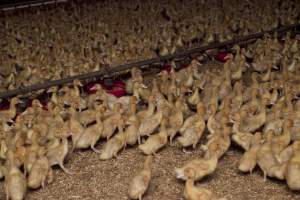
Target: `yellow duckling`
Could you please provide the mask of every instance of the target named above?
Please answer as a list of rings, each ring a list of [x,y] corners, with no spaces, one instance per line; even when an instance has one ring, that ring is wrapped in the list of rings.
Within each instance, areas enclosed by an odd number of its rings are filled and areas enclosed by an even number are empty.
[[[195,181],[194,177],[191,177],[190,179],[189,177],[185,184],[184,192],[184,196],[186,200],[227,200],[224,198],[218,198],[209,190],[203,187],[195,186]],[[195,174],[195,170],[193,173]]]
[[[152,154],[156,154],[156,152],[167,144],[168,140],[168,136],[166,128],[166,119],[162,119],[160,128],[160,132],[156,134],[149,137],[144,144],[139,145],[139,147],[138,147],[144,154],[148,155]]]
[[[128,194],[129,194],[130,199],[137,199],[142,200],[142,196],[144,195],[148,188],[151,180],[152,173],[151,171],[152,157],[150,154],[146,159],[144,163],[143,169],[137,174],[134,176],[129,186]]]

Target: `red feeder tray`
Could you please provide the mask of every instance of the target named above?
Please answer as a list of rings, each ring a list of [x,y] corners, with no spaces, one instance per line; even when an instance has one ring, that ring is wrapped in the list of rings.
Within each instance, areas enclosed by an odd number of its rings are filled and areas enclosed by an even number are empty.
[[[120,97],[126,95],[126,90],[124,88],[116,87],[110,90],[106,90],[108,93],[113,95],[117,97]]]
[[[215,55],[215,59],[221,62],[225,62],[229,59],[225,57],[229,54],[226,52],[220,52]]]

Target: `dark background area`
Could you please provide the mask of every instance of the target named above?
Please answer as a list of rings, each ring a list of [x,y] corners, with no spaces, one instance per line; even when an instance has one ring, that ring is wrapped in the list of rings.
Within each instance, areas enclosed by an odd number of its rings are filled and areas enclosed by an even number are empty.
[[[0,0],[0,7],[4,7],[12,5],[12,6],[15,5],[19,5],[31,3],[38,3],[47,2],[51,0]]]

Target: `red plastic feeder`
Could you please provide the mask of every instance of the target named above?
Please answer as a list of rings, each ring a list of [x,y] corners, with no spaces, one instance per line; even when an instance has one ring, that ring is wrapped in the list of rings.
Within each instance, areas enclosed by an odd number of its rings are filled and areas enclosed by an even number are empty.
[[[113,95],[117,97],[120,97],[126,95],[126,90],[123,88],[118,87],[114,87],[114,88],[110,90],[106,90],[108,93]]]
[[[221,62],[225,62],[229,59],[225,57],[229,54],[226,52],[220,52],[218,53],[214,56],[216,60],[220,61]]]

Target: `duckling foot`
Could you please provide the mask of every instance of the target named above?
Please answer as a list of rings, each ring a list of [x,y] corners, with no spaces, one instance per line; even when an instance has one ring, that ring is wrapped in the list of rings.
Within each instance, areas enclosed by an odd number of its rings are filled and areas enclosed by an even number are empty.
[[[192,154],[192,151],[189,151],[184,148],[183,149],[182,151],[187,154]]]

